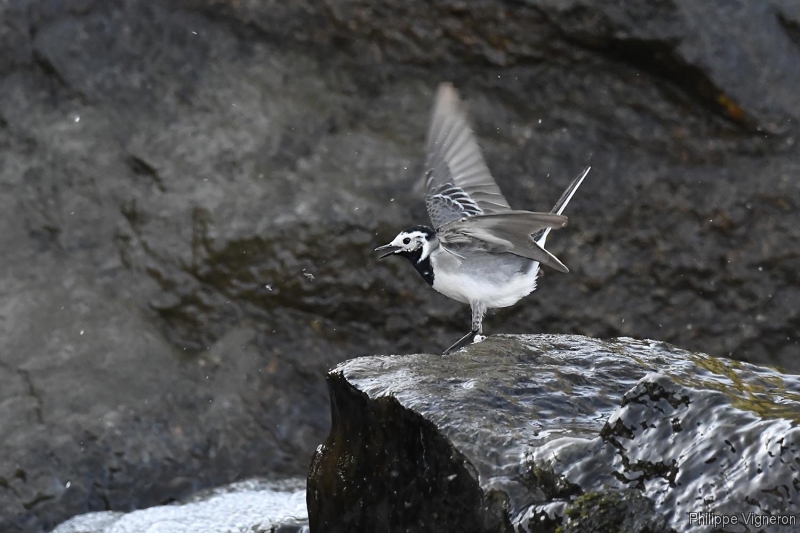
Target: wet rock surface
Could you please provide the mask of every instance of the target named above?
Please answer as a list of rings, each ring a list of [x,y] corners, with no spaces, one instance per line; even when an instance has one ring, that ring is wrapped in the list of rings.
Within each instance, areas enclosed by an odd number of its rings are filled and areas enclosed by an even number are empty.
[[[370,250],[406,226],[425,221],[424,206],[411,185],[417,178],[433,89],[446,78],[462,89],[489,165],[514,207],[548,210],[576,172],[591,163],[593,172],[569,208],[571,227],[553,236],[551,248],[572,270],[571,276],[547,275],[532,298],[486,319],[488,332],[572,332],[605,337],[624,335],[659,338],[707,353],[797,368],[800,251],[797,103],[800,12],[791,1],[705,2],[552,2],[278,2],[207,0],[45,0],[0,3],[0,505],[0,531],[44,531],[78,512],[123,511],[181,499],[195,490],[257,475],[300,475],[328,428],[324,371],[356,355],[437,351],[465,332],[468,310],[434,293],[402,262],[375,263]]]
[[[444,517],[475,531],[553,531],[708,532],[721,525],[710,522],[709,515],[738,517],[738,524],[726,524],[725,532],[787,531],[785,524],[764,523],[769,516],[793,516],[797,521],[800,508],[800,376],[681,350],[660,342],[623,339],[600,341],[578,336],[548,335],[499,335],[450,356],[422,355],[360,358],[341,364],[329,374],[333,419],[331,433],[313,458],[308,481],[308,509],[312,531],[436,531],[435,522]]]

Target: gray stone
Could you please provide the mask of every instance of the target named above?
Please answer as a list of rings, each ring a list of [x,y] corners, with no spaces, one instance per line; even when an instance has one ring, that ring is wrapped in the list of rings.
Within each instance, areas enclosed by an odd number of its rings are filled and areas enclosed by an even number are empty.
[[[681,350],[661,342],[620,339],[605,341],[565,335],[501,335],[449,356],[421,355],[358,358],[341,364],[328,375],[333,415],[331,434],[314,456],[308,478],[308,506],[311,531],[438,531],[447,522],[456,530],[491,531],[556,531],[654,533],[711,531],[710,515],[739,518],[726,532],[784,532],[785,525],[764,524],[760,530],[752,522],[774,516],[796,517],[800,510],[800,376]]]

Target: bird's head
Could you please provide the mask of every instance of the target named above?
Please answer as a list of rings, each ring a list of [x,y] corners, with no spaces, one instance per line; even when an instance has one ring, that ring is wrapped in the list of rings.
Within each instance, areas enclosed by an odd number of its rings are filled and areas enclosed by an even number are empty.
[[[436,234],[434,230],[425,226],[415,226],[399,233],[390,243],[375,249],[378,252],[383,252],[378,258],[384,258],[393,255],[403,256],[414,262],[418,263],[428,257],[436,242]]]

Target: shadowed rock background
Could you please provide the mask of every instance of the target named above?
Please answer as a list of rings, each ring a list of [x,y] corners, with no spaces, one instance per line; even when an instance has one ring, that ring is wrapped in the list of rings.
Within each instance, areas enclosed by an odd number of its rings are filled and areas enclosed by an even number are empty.
[[[487,160],[513,207],[548,211],[570,180],[589,163],[593,171],[567,210],[571,227],[552,235],[550,249],[572,269],[571,275],[547,274],[532,297],[487,319],[488,332],[555,332],[656,338],[710,354],[800,369],[796,332],[800,326],[800,155],[797,144],[800,94],[800,7],[793,1],[641,1],[314,2],[99,0],[8,1],[0,7],[0,531],[45,531],[69,516],[91,510],[126,510],[180,499],[195,490],[257,475],[304,475],[315,446],[324,440],[329,421],[324,372],[338,362],[362,354],[439,351],[466,331],[469,311],[429,289],[403,261],[375,262],[371,250],[407,226],[426,221],[422,200],[411,187],[419,175],[428,115],[437,83],[451,79],[466,100]]]

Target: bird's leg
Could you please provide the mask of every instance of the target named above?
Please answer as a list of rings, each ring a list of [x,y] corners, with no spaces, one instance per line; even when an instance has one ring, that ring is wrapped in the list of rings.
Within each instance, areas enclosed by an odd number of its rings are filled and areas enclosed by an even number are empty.
[[[476,333],[473,337],[473,343],[480,342],[486,338],[482,333],[482,322],[487,309],[485,305],[481,302],[474,302],[471,304],[472,316],[472,330]]]
[[[476,336],[482,340],[482,322],[486,307],[482,302],[471,302],[472,320],[472,330],[461,338],[449,348],[443,352],[443,355],[447,355],[471,343],[476,340]]]
[[[442,355],[448,355],[453,352],[458,350],[466,346],[472,342],[474,338],[478,333],[477,331],[470,331],[451,346],[444,351]]]

